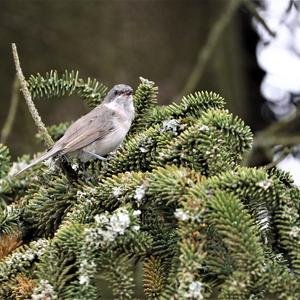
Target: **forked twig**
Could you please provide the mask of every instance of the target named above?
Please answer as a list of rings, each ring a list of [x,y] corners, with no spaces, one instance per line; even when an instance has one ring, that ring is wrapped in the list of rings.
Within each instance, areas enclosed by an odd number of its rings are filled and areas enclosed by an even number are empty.
[[[32,99],[30,91],[28,89],[26,81],[21,68],[16,46],[14,42],[12,45],[12,51],[18,79],[20,86],[20,88],[26,101],[28,107],[32,117],[37,127],[39,132],[45,143],[47,147],[51,147],[54,143],[45,126],[36,108]]]

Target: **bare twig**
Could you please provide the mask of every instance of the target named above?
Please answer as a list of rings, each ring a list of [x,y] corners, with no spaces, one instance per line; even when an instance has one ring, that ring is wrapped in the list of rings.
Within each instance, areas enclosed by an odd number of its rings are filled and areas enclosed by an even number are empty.
[[[280,153],[276,159],[272,161],[268,164],[265,166],[263,167],[268,170],[273,168],[275,167],[289,155],[293,153],[294,151],[294,149],[292,148],[284,148],[282,152]]]
[[[215,48],[220,37],[232,18],[233,15],[240,4],[241,0],[230,0],[222,15],[212,28],[209,34],[205,45],[200,49],[198,54],[197,61],[182,91],[179,96],[181,98],[182,96],[194,91],[204,72],[207,64]]]
[[[16,46],[13,42],[12,47],[12,51],[16,69],[17,73],[17,77],[20,85],[21,90],[23,94],[32,117],[38,129],[39,133],[43,139],[47,147],[51,147],[54,143],[45,126],[41,119],[41,118],[33,102],[30,91],[28,90],[27,83],[24,76],[21,68],[19,59]],[[69,179],[73,180],[77,180],[78,178],[77,174],[72,168],[64,156],[63,156],[58,159],[58,164]]]
[[[291,118],[278,121],[270,125],[266,128],[260,132],[256,133],[254,138],[253,145],[249,153],[244,157],[243,165],[248,166],[250,165],[257,151],[262,151],[266,153],[267,151],[277,145],[289,148],[295,145],[300,145],[300,137],[298,133],[300,126],[300,109],[298,109],[295,115]]]
[[[244,1],[245,5],[249,11],[256,19],[265,29],[272,37],[276,37],[276,33],[270,29],[270,28],[263,18],[260,15],[257,11],[254,4],[253,5],[252,1],[246,0]]]
[[[12,51],[16,69],[17,75],[17,77],[19,81],[21,90],[23,94],[30,112],[35,123],[41,136],[42,136],[47,147],[51,147],[54,143],[45,126],[41,119],[41,118],[34,104],[32,99],[31,94],[28,89],[26,81],[21,68],[19,59],[16,46],[13,42],[12,47]]]
[[[9,135],[10,135],[15,120],[19,99],[19,84],[17,79],[15,76],[14,81],[12,87],[12,92],[9,110],[3,127],[1,131],[1,143],[5,144]]]

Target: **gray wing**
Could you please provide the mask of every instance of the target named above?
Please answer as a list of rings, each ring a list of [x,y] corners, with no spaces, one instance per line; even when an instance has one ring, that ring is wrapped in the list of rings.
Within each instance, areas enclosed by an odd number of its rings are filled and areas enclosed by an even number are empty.
[[[92,143],[97,140],[104,138],[106,135],[115,130],[112,120],[112,111],[104,106],[99,106],[101,107],[97,107],[87,114],[80,118],[69,127],[62,138],[56,142],[53,148],[59,149],[61,154],[66,154],[80,149]]]

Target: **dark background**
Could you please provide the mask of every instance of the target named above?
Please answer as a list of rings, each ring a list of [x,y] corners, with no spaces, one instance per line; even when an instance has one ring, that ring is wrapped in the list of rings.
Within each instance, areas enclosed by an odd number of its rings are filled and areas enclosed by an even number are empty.
[[[0,0],[0,130],[3,125],[8,111],[15,70],[11,53],[11,43],[16,42],[25,77],[38,72],[42,74],[52,69],[60,71],[73,69],[78,70],[81,78],[93,77],[109,87],[117,83],[128,83],[135,88],[139,81],[139,75],[154,81],[159,85],[159,100],[161,104],[169,103],[179,96],[196,62],[198,53],[206,42],[211,29],[222,16],[229,1],[223,0],[107,0],[100,1],[82,0],[48,0],[34,1]],[[251,26],[251,16],[245,7],[240,6],[219,40],[215,49],[195,90],[213,90],[226,98],[230,111],[240,116],[256,131],[264,127],[260,112],[262,101],[259,91],[259,85],[263,74],[256,65],[255,49],[257,38]],[[21,154],[43,149],[43,145],[37,143],[35,137],[36,129],[22,97],[19,104],[13,130],[7,141],[14,157]],[[87,112],[87,108],[80,99],[72,98],[35,101],[37,106],[46,125],[72,120]]]

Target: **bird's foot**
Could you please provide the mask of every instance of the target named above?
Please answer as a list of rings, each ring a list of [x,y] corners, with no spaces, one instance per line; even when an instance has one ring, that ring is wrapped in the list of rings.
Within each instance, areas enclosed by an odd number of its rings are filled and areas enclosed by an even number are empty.
[[[106,158],[92,152],[86,151],[84,151],[97,159],[104,161],[107,161],[109,159],[107,158]]]

